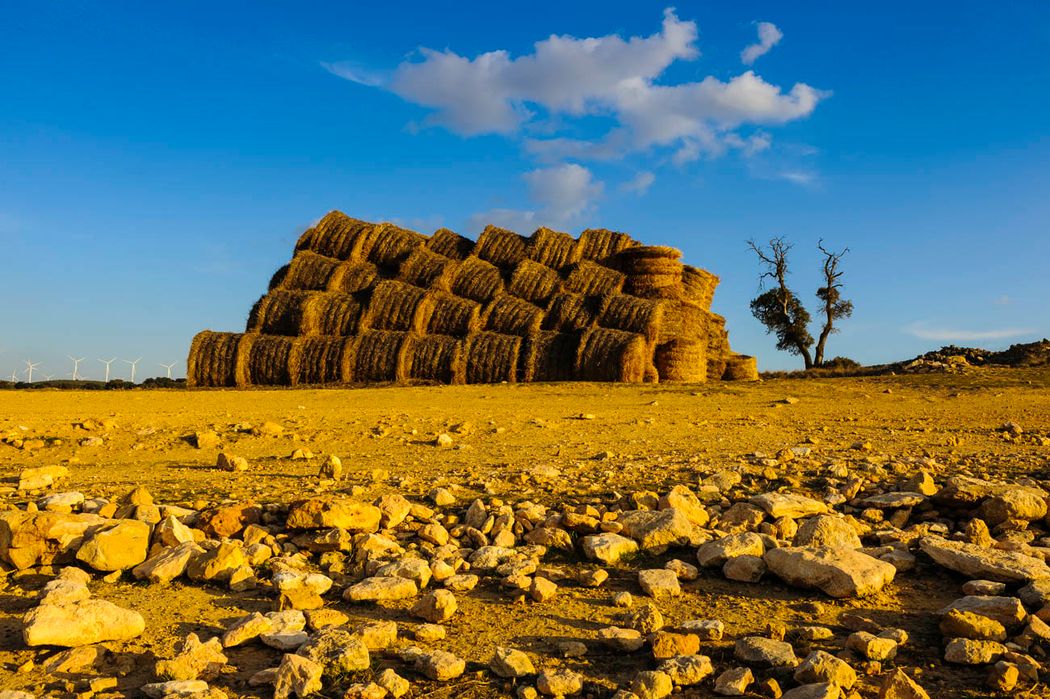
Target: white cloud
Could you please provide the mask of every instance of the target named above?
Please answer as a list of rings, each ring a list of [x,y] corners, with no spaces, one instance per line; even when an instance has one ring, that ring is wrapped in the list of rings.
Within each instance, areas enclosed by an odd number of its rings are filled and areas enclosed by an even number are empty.
[[[321,62],[322,67],[334,75],[356,83],[371,87],[382,87],[387,81],[389,77],[380,72],[347,61],[331,63]]]
[[[620,189],[626,192],[638,194],[639,196],[644,195],[655,181],[655,174],[649,171],[640,171],[635,177],[621,185]]]
[[[410,102],[432,109],[425,121],[466,136],[493,133],[516,137],[524,131],[549,133],[550,137],[525,139],[525,149],[545,161],[555,162],[565,159],[607,160],[656,147],[670,148],[677,162],[687,162],[703,155],[715,156],[737,146],[732,142],[745,139],[734,131],[747,126],[781,124],[808,116],[828,93],[800,82],[785,90],[748,71],[724,81],[711,76],[696,82],[670,83],[659,80],[674,62],[698,58],[696,23],[679,19],[671,9],[666,9],[660,32],[644,37],[623,38],[617,35],[588,38],[555,35],[534,44],[534,52],[516,57],[501,49],[469,58],[448,50],[419,49],[422,60],[402,62],[387,81],[350,63],[325,64],[332,73],[363,84],[380,85]],[[606,132],[585,140],[562,135],[584,116],[608,117],[613,124]],[[780,33],[772,24],[759,24],[760,35],[775,43]]]
[[[1007,328],[984,330],[971,330],[953,329],[933,326],[921,321],[906,326],[903,331],[920,339],[938,341],[973,341],[1009,339],[1033,334],[1035,330],[1031,328]]]
[[[782,38],[783,34],[777,26],[769,22],[759,22],[757,26],[759,42],[746,47],[741,53],[741,61],[746,65],[752,65],[757,59],[770,51]]]
[[[589,169],[577,164],[565,164],[552,167],[535,169],[523,175],[532,202],[537,206],[531,210],[520,210],[499,208],[476,214],[471,217],[468,226],[471,230],[481,230],[485,225],[494,224],[525,234],[542,225],[557,227],[568,226],[580,220],[591,211],[604,191],[604,184],[594,179]]]

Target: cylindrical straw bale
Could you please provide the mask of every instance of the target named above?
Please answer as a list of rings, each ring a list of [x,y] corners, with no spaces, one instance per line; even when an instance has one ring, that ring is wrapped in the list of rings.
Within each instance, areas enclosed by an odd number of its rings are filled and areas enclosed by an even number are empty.
[[[528,256],[528,245],[527,240],[513,231],[490,225],[482,232],[474,249],[473,254],[479,258],[489,262],[501,269],[513,269]]]
[[[372,228],[373,224],[349,217],[337,211],[333,211],[328,214],[312,229],[303,234],[296,246],[296,251],[309,250],[325,256],[343,260],[354,258],[359,260],[358,253],[363,236]]]
[[[386,269],[395,269],[416,249],[420,247],[426,242],[426,238],[419,233],[388,223],[381,223],[373,228],[367,240],[362,246],[362,253],[369,262]]]
[[[756,358],[752,356],[737,354],[732,354],[726,358],[726,364],[722,378],[723,380],[732,381],[755,381],[759,380],[759,375]]]
[[[491,332],[479,332],[468,336],[466,343],[466,382],[470,384],[507,382],[513,383],[517,382],[519,358],[523,338],[513,335],[507,335]]]
[[[704,382],[707,378],[706,341],[694,340],[676,339],[657,346],[655,354],[655,364],[659,374],[660,381],[669,382],[687,382],[691,383]]]
[[[243,339],[239,352],[247,370],[246,385],[263,386],[293,386],[299,375],[299,367],[295,365],[296,355],[292,352],[295,339],[290,337],[270,335],[256,335],[246,347]]]
[[[623,331],[601,328],[595,328],[583,334],[576,359],[575,372],[576,380],[639,383],[644,380],[647,366],[652,362],[645,339],[640,335]]]
[[[451,274],[456,266],[456,262],[450,258],[435,252],[424,246],[415,249],[400,267],[397,280],[423,288],[433,288],[449,290]]]
[[[299,335],[344,337],[358,333],[365,303],[357,296],[333,292],[318,292],[313,294],[306,307],[306,313]]]
[[[667,274],[681,269],[681,251],[667,246],[649,246],[638,245],[621,250],[611,259],[610,264],[628,275],[637,274]]]
[[[449,278],[449,290],[456,295],[482,303],[486,303],[503,293],[504,283],[499,269],[490,263],[477,257],[471,256],[456,266],[451,272]]]
[[[272,276],[268,285],[268,290],[271,291],[278,288],[285,288],[285,281],[289,273],[290,268],[290,264],[286,264],[277,269],[276,271]]]
[[[556,270],[560,270],[579,261],[580,257],[580,249],[576,240],[571,235],[544,227],[541,227],[535,231],[528,241],[528,256],[531,260]]]
[[[333,274],[340,265],[345,264],[339,260],[320,255],[309,250],[300,250],[292,259],[288,273],[283,282],[281,288],[292,290],[315,290],[320,291],[327,290]]]
[[[432,251],[454,260],[463,260],[470,256],[475,246],[475,242],[446,228],[441,228],[434,233],[426,243],[426,247]]]
[[[342,263],[332,271],[327,288],[328,291],[352,294],[369,290],[379,281],[379,272],[376,266],[369,262],[350,260]]]
[[[623,274],[615,270],[588,260],[583,260],[569,268],[568,276],[563,284],[563,290],[587,296],[601,296],[620,293],[623,289],[625,278]]]
[[[596,323],[601,327],[625,331],[642,335],[651,346],[659,338],[664,320],[664,303],[656,300],[650,300],[622,294],[605,296],[602,301]]]
[[[203,331],[195,336],[192,342],[187,362],[187,386],[192,387],[232,387],[237,385],[237,351],[242,335],[235,333],[226,333]]]
[[[417,322],[425,333],[462,337],[482,329],[482,305],[469,299],[462,298],[446,292],[434,289],[427,292],[427,302],[421,305],[421,312]]]
[[[374,330],[409,331],[421,332],[425,329],[419,324],[428,314],[424,305],[429,303],[426,290],[395,280],[384,280],[375,287],[366,311],[362,316],[360,328]]]
[[[674,339],[703,340],[706,347],[707,335],[707,319],[708,313],[697,304],[682,300],[663,300],[664,310],[664,320],[657,341],[662,344]]]
[[[523,382],[539,382],[570,381],[574,379],[575,363],[582,336],[577,333],[565,333],[553,331],[542,331],[529,335],[525,340],[525,354]]]
[[[462,339],[446,335],[423,335],[409,334],[405,341],[402,350],[405,380],[430,381],[448,384],[461,384],[465,382],[466,372],[465,344]]]
[[[682,279],[685,295],[690,300],[706,310],[710,309],[714,294],[720,279],[712,273],[696,267],[685,265]]]
[[[303,334],[308,327],[307,315],[309,304],[317,292],[312,292],[277,289],[264,296],[253,308],[247,323],[247,331],[271,335],[295,336]]]
[[[513,296],[503,295],[490,302],[484,311],[485,321],[485,329],[494,332],[511,335],[525,336],[540,331],[545,314],[544,310],[528,302]]]
[[[542,327],[545,330],[552,330],[562,332],[581,332],[591,328],[594,324],[599,309],[600,297],[586,297],[580,294],[563,292],[554,294],[548,304]]]
[[[602,229],[588,229],[582,232],[578,242],[578,254],[581,260],[601,261],[609,258],[624,249],[639,244],[626,234]]]
[[[355,336],[344,352],[341,373],[343,382],[349,383],[388,382],[403,381],[406,376],[402,347],[409,333],[394,331],[379,330],[363,332]]]
[[[295,383],[299,385],[327,385],[341,383],[341,369],[344,350],[353,338],[335,337],[301,337],[295,339],[292,352],[295,358],[290,363],[298,368]]]
[[[524,260],[515,269],[507,286],[507,293],[535,304],[544,305],[548,302],[550,298],[559,288],[561,280],[557,272],[551,268],[530,260]]]

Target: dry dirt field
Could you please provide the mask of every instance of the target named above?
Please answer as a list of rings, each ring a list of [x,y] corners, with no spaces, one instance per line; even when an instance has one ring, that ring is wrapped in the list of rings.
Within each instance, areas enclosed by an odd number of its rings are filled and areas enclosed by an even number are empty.
[[[116,501],[143,485],[156,503],[203,511],[225,502],[288,503],[324,493],[342,493],[364,503],[393,492],[437,510],[433,518],[451,531],[477,497],[492,506],[530,501],[564,513],[589,504],[598,512],[646,508],[676,485],[689,486],[714,516],[760,492],[793,492],[820,500],[859,481],[859,497],[893,489],[924,468],[938,486],[959,475],[1045,487],[1050,471],[1050,369],[986,369],[954,374],[699,385],[510,385],[312,390],[69,392],[0,391],[0,436],[40,442],[32,451],[0,442],[3,507],[24,509],[49,493],[74,491]],[[392,648],[372,652],[371,669],[326,685],[321,696],[342,696],[347,683],[366,682],[389,666],[413,683],[408,697],[508,696],[537,678],[498,679],[487,668],[497,645],[527,651],[539,672],[566,667],[584,676],[582,696],[603,697],[628,687],[637,673],[660,665],[647,648],[624,653],[596,640],[599,628],[626,625],[612,598],[620,590],[634,595],[633,611],[652,601],[639,586],[637,570],[662,568],[671,558],[697,564],[695,544],[637,554],[605,568],[610,578],[596,588],[561,580],[556,596],[541,602],[509,592],[495,576],[484,576],[475,590],[456,593],[459,610],[445,625],[447,638],[427,643],[411,640],[419,619],[409,613],[413,599],[365,605],[343,601],[341,591],[364,575],[351,567],[326,572],[335,582],[324,604],[348,615],[347,628],[375,618],[397,621],[400,637]],[[936,612],[959,597],[967,577],[943,568],[912,546],[915,562],[874,595],[839,599],[786,584],[770,573],[755,583],[726,580],[720,567],[702,568],[696,580],[682,580],[681,595],[654,600],[670,629],[695,618],[723,621],[724,638],[699,643],[715,668],[711,678],[680,690],[682,696],[713,697],[713,678],[735,665],[734,642],[742,637],[786,630],[800,660],[813,648],[843,655],[848,612],[860,611],[882,628],[904,628],[908,636],[894,658],[880,663],[846,655],[860,677],[852,692],[873,698],[887,674],[900,666],[933,697],[1000,696],[985,685],[989,666],[947,665]],[[21,624],[54,569],[0,565],[0,686],[45,696],[91,696],[90,679],[115,676],[118,688],[100,688],[93,696],[141,696],[140,686],[153,681],[155,660],[170,657],[188,632],[211,639],[244,614],[277,609],[264,563],[256,589],[232,592],[223,583],[203,584],[182,578],[166,586],[139,581],[128,572],[110,582],[97,572],[90,583],[91,595],[143,614],[146,631],[132,641],[108,642],[104,666],[81,673],[47,673],[42,666],[59,649],[24,645]],[[272,689],[249,687],[248,677],[281,661],[282,652],[256,642],[225,649],[229,665],[210,684],[233,696],[271,696]],[[397,651],[412,645],[449,651],[466,660],[466,673],[446,683],[425,679]],[[69,474],[48,491],[17,491],[18,474],[29,467],[67,465]],[[551,548],[541,563],[561,572],[600,567],[584,558]],[[340,457],[345,473],[340,481],[320,481],[318,470],[330,453]],[[765,668],[753,666],[756,681],[775,677],[784,690],[796,686],[791,670]],[[226,472],[215,467],[220,449],[248,459],[248,471]],[[792,634],[796,627],[816,624],[830,628],[832,638],[805,642]],[[1022,679],[1013,695],[1048,696],[1046,685]],[[847,502],[835,508],[871,525],[875,515]],[[195,433],[216,432],[222,447],[196,448]],[[456,502],[436,507],[429,496],[435,488],[448,488]],[[901,528],[928,520],[928,503],[918,506]],[[565,641],[581,641],[588,647],[579,657],[564,657]],[[1024,429],[1019,437],[999,430],[1010,421]],[[259,434],[268,421],[284,428],[279,434]],[[440,432],[452,436],[451,447],[433,445]],[[314,459],[291,459],[297,448],[313,452]],[[407,549],[427,552],[429,546],[405,539]],[[740,483],[725,485],[725,471],[738,472]],[[1042,521],[1033,523],[1037,540],[1045,535]],[[776,694],[755,684],[756,697]],[[1038,661],[1042,646],[1036,642],[1030,651]],[[310,569],[324,571],[314,553]]]

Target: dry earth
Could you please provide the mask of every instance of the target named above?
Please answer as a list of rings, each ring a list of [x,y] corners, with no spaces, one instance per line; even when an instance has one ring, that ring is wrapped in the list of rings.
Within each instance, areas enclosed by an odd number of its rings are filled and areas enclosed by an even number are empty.
[[[1050,369],[980,370],[960,374],[698,385],[519,385],[311,390],[74,392],[0,391],[0,434],[44,441],[32,452],[0,443],[2,502],[22,509],[45,493],[17,492],[18,475],[26,468],[63,463],[71,473],[49,492],[79,491],[87,497],[117,500],[143,485],[158,503],[201,509],[225,501],[287,503],[322,492],[344,492],[365,503],[389,492],[426,504],[434,487],[449,488],[457,502],[442,511],[461,513],[475,499],[541,503],[557,510],[580,505],[629,509],[646,500],[639,492],[664,493],[681,483],[699,491],[713,473],[738,471],[743,481],[709,503],[724,506],[773,489],[821,497],[855,476],[864,479],[864,491],[891,490],[923,467],[939,485],[957,474],[1047,486],[1050,464]],[[839,654],[850,631],[842,621],[845,612],[861,610],[884,628],[903,628],[910,637],[893,660],[869,665],[855,658],[860,696],[875,697],[884,676],[901,666],[934,697],[985,697],[988,668],[945,664],[936,611],[958,598],[965,577],[944,569],[917,552],[914,567],[872,596],[841,600],[787,586],[769,574],[759,583],[730,582],[717,567],[682,585],[682,596],[657,601],[669,627],[691,619],[717,619],[725,624],[725,638],[700,643],[718,673],[735,665],[734,640],[775,626],[828,625],[834,638],[795,645],[800,658],[813,647]],[[390,666],[413,682],[410,696],[491,696],[514,692],[512,682],[493,677],[486,668],[497,645],[528,651],[539,670],[566,666],[586,677],[585,693],[598,698],[628,686],[637,672],[657,667],[649,651],[615,652],[596,642],[597,629],[624,623],[612,595],[625,589],[644,605],[636,571],[676,558],[696,564],[695,545],[635,557],[607,569],[611,577],[597,589],[564,584],[553,599],[539,603],[509,596],[494,579],[458,596],[459,612],[448,622],[446,639],[418,645],[449,650],[467,660],[467,673],[447,684],[422,679],[392,651],[373,654],[372,668],[359,682]],[[265,585],[242,593],[182,580],[167,586],[145,584],[126,574],[117,582],[91,581],[92,595],[142,613],[147,630],[133,641],[105,643],[114,652],[103,675],[118,677],[120,687],[94,696],[140,696],[158,658],[169,658],[189,631],[210,639],[247,612],[274,610],[275,594]],[[94,674],[49,676],[40,666],[56,649],[25,647],[21,620],[50,576],[48,568],[12,572],[6,566],[0,586],[0,688],[23,689],[47,696],[74,696]],[[227,650],[231,669],[212,684],[235,696],[269,696],[246,685],[252,673],[280,662],[280,651],[250,643]],[[347,603],[337,594],[354,578],[333,574],[337,585],[324,600],[356,621],[395,619],[408,639],[419,620],[407,613],[411,600],[368,606]],[[222,449],[249,460],[249,471],[229,473],[215,468],[217,449],[197,449],[193,435],[210,429],[221,437]],[[317,472],[327,454],[339,455],[346,473],[341,483],[322,483]],[[579,640],[589,647],[583,657],[563,658],[560,643]],[[543,562],[574,567],[597,567],[554,551]],[[789,673],[755,670],[756,678],[777,677],[785,688],[794,686]],[[1010,438],[998,429],[1009,421],[1024,428],[1024,438]],[[710,679],[681,696],[714,696]],[[265,421],[284,427],[280,435],[252,434]],[[1047,696],[1044,684],[1021,683],[1030,696]],[[453,436],[450,449],[433,446],[439,432]],[[312,451],[314,460],[292,460],[296,448]],[[324,696],[341,696],[341,688],[329,687]]]

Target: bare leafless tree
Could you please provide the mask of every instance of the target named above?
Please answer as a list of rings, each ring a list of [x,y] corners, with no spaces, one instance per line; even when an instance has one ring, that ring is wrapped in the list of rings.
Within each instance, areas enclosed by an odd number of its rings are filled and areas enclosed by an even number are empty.
[[[777,348],[802,356],[807,369],[812,368],[813,360],[810,349],[814,341],[808,330],[810,315],[787,284],[788,266],[788,253],[793,246],[781,236],[770,240],[766,246],[761,246],[753,239],[748,241],[749,247],[758,257],[766,269],[759,278],[763,286],[766,279],[773,280],[774,286],[751,301],[752,314],[771,332],[777,335]]]
[[[823,303],[823,312],[825,320],[816,344],[814,360],[816,366],[823,365],[826,342],[830,334],[838,331],[834,323],[839,319],[851,317],[853,310],[852,302],[841,297],[842,279],[843,273],[839,268],[840,261],[849,251],[848,247],[843,249],[839,252],[832,252],[825,248],[822,239],[818,243],[817,247],[824,256],[823,266],[824,286],[818,289],[817,296]]]

